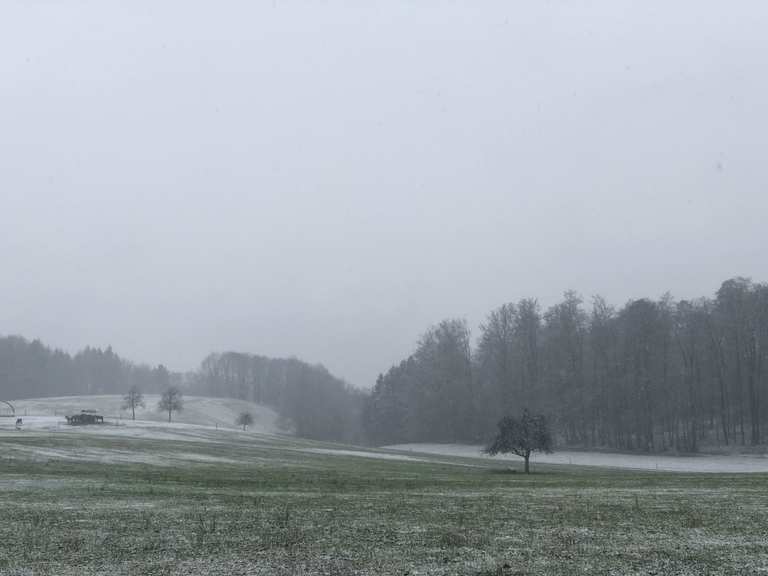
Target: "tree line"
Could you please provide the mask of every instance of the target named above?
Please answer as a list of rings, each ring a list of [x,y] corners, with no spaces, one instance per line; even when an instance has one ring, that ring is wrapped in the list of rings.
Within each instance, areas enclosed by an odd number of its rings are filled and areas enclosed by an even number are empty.
[[[703,445],[756,445],[767,438],[766,355],[768,348],[768,286],[741,277],[725,281],[713,298],[675,301],[669,294],[659,299],[636,299],[617,309],[596,296],[588,307],[577,293],[567,291],[562,301],[543,311],[534,298],[506,304],[490,312],[481,327],[476,345],[472,348],[469,328],[463,320],[446,320],[431,328],[419,340],[413,353],[378,379],[364,408],[363,421],[367,438],[376,445],[410,442],[483,442],[491,437],[498,421],[507,415],[519,416],[526,409],[546,415],[560,445],[646,451],[676,450],[695,453]]]
[[[64,395],[124,394],[133,385],[147,393],[160,393],[172,384],[178,384],[182,378],[181,374],[171,372],[163,365],[152,367],[127,361],[116,354],[110,346],[105,349],[88,347],[72,355],[61,350],[49,348],[38,340],[30,341],[18,336],[0,337],[0,399],[10,400],[14,399]]]

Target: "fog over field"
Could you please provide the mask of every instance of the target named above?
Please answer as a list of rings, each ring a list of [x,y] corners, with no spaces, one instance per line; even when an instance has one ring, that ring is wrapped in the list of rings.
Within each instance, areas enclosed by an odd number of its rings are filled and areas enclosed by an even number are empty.
[[[729,11],[720,2],[606,2],[364,3],[230,2],[220,9],[200,0],[151,3],[11,0],[0,5],[0,188],[1,332],[38,338],[69,351],[111,345],[129,359],[189,371],[210,351],[236,350],[320,362],[353,385],[370,389],[379,373],[406,355],[425,327],[453,315],[465,317],[475,331],[490,308],[530,296],[549,307],[568,289],[604,296],[612,305],[669,291],[680,299],[712,294],[723,279],[741,275],[765,279],[766,166],[763,157],[768,80],[763,72],[768,7],[750,0]]]
[[[461,1],[1,0],[0,16],[0,576],[617,576],[739,576],[768,573],[768,163],[765,158],[768,129],[768,2],[703,0]]]

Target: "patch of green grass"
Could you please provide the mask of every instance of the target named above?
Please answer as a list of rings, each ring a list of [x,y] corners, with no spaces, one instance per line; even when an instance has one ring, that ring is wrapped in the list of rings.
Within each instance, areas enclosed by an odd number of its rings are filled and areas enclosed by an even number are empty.
[[[757,574],[768,570],[768,475],[708,475],[643,473],[542,466],[532,475],[501,473],[488,461],[441,457],[425,462],[382,460],[301,452],[302,448],[324,446],[290,439],[245,439],[233,436],[220,442],[164,441],[82,435],[28,436],[0,446],[0,574],[71,575],[92,574],[226,574],[331,575],[360,574],[519,575],[628,574]],[[101,463],[30,456],[36,447],[86,452],[90,450],[133,452],[158,456],[158,464]],[[173,461],[173,453],[192,453],[229,459],[226,465]]]

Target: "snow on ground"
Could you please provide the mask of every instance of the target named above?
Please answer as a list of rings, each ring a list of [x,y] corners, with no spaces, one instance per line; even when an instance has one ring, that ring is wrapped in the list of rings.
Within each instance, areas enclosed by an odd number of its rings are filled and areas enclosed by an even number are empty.
[[[147,452],[125,449],[126,450],[100,448],[89,446],[70,448],[47,448],[12,443],[4,445],[1,453],[5,456],[20,456],[26,459],[35,461],[62,460],[73,461],[96,462],[104,464],[121,463],[135,463],[158,466],[166,466],[181,462],[230,464],[239,462],[228,458],[190,452]]]
[[[339,456],[349,456],[379,459],[403,461],[415,461],[419,462],[432,461],[426,459],[400,454],[394,454],[381,452],[357,450],[335,449],[312,448],[300,450],[300,451],[312,453]]]
[[[704,455],[680,456],[622,454],[614,453],[565,451],[559,451],[552,454],[533,454],[531,459],[533,466],[537,463],[606,467],[610,468],[703,473],[751,473],[768,472],[768,457],[756,455],[732,455],[726,456]],[[469,445],[416,443],[387,446],[386,449],[406,452],[487,459],[492,457],[482,454],[482,447]],[[522,462],[522,458],[514,455],[498,455],[495,459]]]
[[[115,450],[101,451],[87,447],[88,442],[75,448],[59,449],[26,448],[13,440],[30,434],[41,435],[53,434],[71,438],[79,436],[137,438],[141,439],[217,443],[243,440],[265,442],[287,432],[277,427],[278,415],[267,407],[239,400],[198,397],[185,397],[184,411],[173,415],[174,421],[167,423],[167,415],[155,410],[159,397],[150,395],[145,397],[146,407],[136,413],[137,420],[133,421],[122,407],[122,398],[118,396],[83,396],[22,400],[14,402],[17,417],[22,419],[21,429],[16,429],[16,417],[0,417],[0,458],[6,451],[34,459],[66,459],[105,462],[136,462],[148,464],[161,464],[178,460],[210,463],[212,458],[190,453],[145,454],[141,450],[125,451]],[[105,417],[104,425],[69,426],[64,415],[76,414],[84,409],[93,410]],[[254,415],[254,424],[245,432],[235,424],[236,417],[245,410]],[[229,463],[227,459],[218,459],[219,463]]]
[[[57,436],[62,438],[107,437],[119,437],[160,440],[224,443],[243,440],[269,442],[278,434],[286,432],[277,427],[278,415],[272,410],[263,406],[238,400],[197,397],[185,397],[184,410],[175,415],[172,423],[167,423],[167,415],[155,410],[159,397],[150,395],[145,397],[146,407],[136,413],[137,420],[132,420],[127,412],[122,409],[122,398],[118,396],[81,396],[22,400],[14,402],[17,417],[23,420],[21,427],[17,430],[15,417],[0,417],[0,457],[8,456],[34,460],[66,460],[108,463],[141,463],[151,465],[168,465],[179,462],[213,463],[228,464],[236,461],[214,454],[206,454],[189,450],[179,450],[179,445],[165,449],[163,444],[146,445],[126,444],[125,449],[96,447],[91,441],[66,443],[60,447],[46,446],[14,441],[29,436]],[[93,410],[105,417],[105,423],[101,425],[71,426],[66,423],[65,415],[76,414],[83,410]],[[254,425],[245,433],[234,422],[242,411],[249,411],[254,417]]]
[[[431,458],[421,458],[403,454],[389,453],[378,450],[366,450],[362,449],[358,450],[342,449],[315,448],[299,449],[299,451],[303,452],[335,456],[348,456],[375,459],[399,461],[422,462],[426,462],[434,464],[438,464],[456,466],[467,466],[471,467],[475,465],[454,461],[444,461]]]
[[[11,401],[16,410],[16,416],[23,419],[25,429],[34,428],[48,429],[66,425],[64,415],[76,414],[85,409],[94,410],[105,417],[105,421],[112,424],[125,424],[131,426],[138,424],[143,427],[149,422],[159,424],[167,424],[167,414],[158,410],[159,395],[144,395],[145,407],[136,410],[136,423],[132,423],[130,411],[123,409],[123,397],[118,395],[105,395],[101,396],[71,396]],[[173,414],[173,423],[178,424],[236,429],[236,417],[246,410],[254,416],[254,424],[248,428],[252,432],[271,434],[286,432],[277,425],[278,415],[271,409],[261,405],[241,400],[190,396],[185,396],[183,410]],[[0,430],[14,428],[15,418],[0,418]]]
[[[130,421],[111,420],[107,419],[103,425],[69,426],[63,416],[22,416],[23,423],[20,429],[15,428],[15,419],[4,418],[0,420],[0,437],[9,439],[27,433],[85,434],[103,436],[123,436],[156,440],[199,440],[211,430],[216,431],[214,427],[175,423],[162,423],[142,420]]]

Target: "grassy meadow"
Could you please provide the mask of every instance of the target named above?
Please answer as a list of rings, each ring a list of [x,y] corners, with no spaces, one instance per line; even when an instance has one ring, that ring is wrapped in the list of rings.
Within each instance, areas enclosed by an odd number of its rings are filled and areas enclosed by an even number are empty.
[[[383,459],[333,452],[341,447],[280,437],[218,430],[171,440],[76,432],[7,434],[0,438],[0,574],[7,575],[252,575],[366,574],[423,575],[723,574],[738,575],[768,573],[768,476],[636,472],[562,466],[539,467],[532,476],[510,472],[509,463],[457,457],[411,455],[409,459]]]

